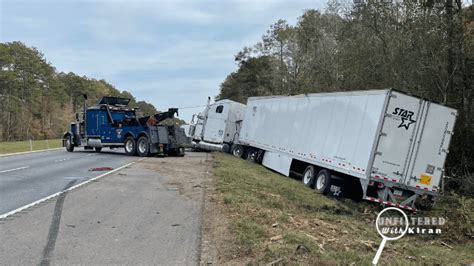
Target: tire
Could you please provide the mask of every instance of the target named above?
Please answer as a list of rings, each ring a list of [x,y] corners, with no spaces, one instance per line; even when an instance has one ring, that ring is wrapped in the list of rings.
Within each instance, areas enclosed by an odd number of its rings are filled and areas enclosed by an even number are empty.
[[[253,148],[249,148],[247,152],[247,156],[246,156],[247,158],[246,159],[251,162],[256,163],[258,163],[258,150]]]
[[[227,143],[223,144],[222,148],[222,152],[226,153],[230,153],[230,148],[229,144],[225,144]]]
[[[126,154],[130,156],[135,156],[137,153],[136,144],[135,140],[132,136],[128,136],[130,137],[127,137],[124,143],[124,149]]]
[[[307,187],[314,187],[316,172],[315,167],[311,165],[310,165],[308,166],[307,166],[303,174],[302,183]]]
[[[138,139],[136,147],[138,155],[142,157],[146,157],[150,155],[150,150],[148,138],[147,136],[142,136]]]
[[[178,148],[170,150],[169,155],[179,157],[184,157],[185,153],[185,152],[184,148]]]
[[[233,146],[231,151],[232,155],[237,157],[242,158],[244,153],[244,147],[240,145],[235,145]]]
[[[331,174],[329,170],[323,169],[324,170],[320,170],[316,176],[314,183],[314,188],[318,193],[326,195],[329,191],[331,184]]]
[[[103,147],[95,147],[95,151],[97,152],[101,152],[102,148]]]
[[[72,136],[70,135],[69,134],[66,138],[66,150],[69,152],[73,152],[74,150],[74,145],[72,140]]]

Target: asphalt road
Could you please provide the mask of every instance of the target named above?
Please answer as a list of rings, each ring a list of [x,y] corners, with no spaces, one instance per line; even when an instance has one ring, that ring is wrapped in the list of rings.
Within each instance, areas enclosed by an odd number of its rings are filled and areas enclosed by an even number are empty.
[[[138,157],[134,157],[126,156],[122,149],[112,150],[107,149],[99,153],[79,149],[71,153],[61,150],[34,153],[0,157],[0,215],[6,213],[55,193],[61,191],[67,187],[77,184],[104,173],[104,171],[89,171],[93,168],[105,167],[116,168],[133,161],[137,161]]]
[[[205,180],[211,164],[206,153],[188,153],[185,157],[147,158],[113,173],[11,216],[0,220],[0,265],[199,265],[201,250],[201,225]],[[102,166],[104,161],[109,162],[116,157],[123,160],[125,156],[110,154],[99,154],[87,160],[95,166]],[[88,153],[78,153],[71,155],[80,158]],[[64,187],[75,179],[68,179],[63,182]],[[69,156],[70,154],[58,152],[58,156]],[[102,160],[102,156],[111,158]]]

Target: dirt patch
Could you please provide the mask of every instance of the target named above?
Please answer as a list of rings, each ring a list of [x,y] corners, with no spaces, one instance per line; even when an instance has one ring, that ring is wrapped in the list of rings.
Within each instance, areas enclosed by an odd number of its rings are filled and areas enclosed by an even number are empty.
[[[181,195],[190,200],[202,200],[205,176],[209,173],[211,158],[208,154],[202,153],[189,152],[183,157],[160,157],[148,158],[145,160],[140,162],[138,166],[155,171],[159,175],[172,177],[172,179],[166,182],[164,185],[167,190],[176,190]]]
[[[167,176],[172,176],[173,178],[163,184],[167,190],[176,190],[182,196],[189,200],[196,201],[202,201],[201,223],[200,260],[200,265],[219,265],[223,261],[228,261],[228,256],[223,254],[228,254],[233,246],[229,244],[231,234],[228,231],[228,221],[227,217],[223,212],[223,204],[216,189],[215,180],[213,176],[213,157],[211,153],[207,153],[187,152],[185,157],[150,158],[141,162],[139,166],[155,171],[158,175]]]

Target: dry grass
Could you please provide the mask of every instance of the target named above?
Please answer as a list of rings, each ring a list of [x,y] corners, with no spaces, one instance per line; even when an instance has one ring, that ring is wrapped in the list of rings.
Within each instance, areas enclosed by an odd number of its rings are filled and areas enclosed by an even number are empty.
[[[369,203],[346,200],[339,201],[315,194],[313,190],[305,187],[297,180],[285,177],[258,165],[217,152],[215,156],[216,163],[214,171],[219,198],[219,205],[231,223],[229,230],[232,236],[234,248],[226,248],[228,254],[224,254],[220,261],[230,263],[242,261],[259,264],[277,261],[286,264],[346,264],[365,265],[370,264],[381,239],[377,234],[374,225],[378,207]],[[445,235],[441,238],[409,236],[397,241],[387,243],[381,259],[381,263],[398,264],[449,264],[470,263],[474,262],[474,245],[472,241],[456,241],[449,244],[453,249],[443,245],[450,237]]]
[[[62,145],[62,140],[60,139],[52,139],[48,140],[33,140],[31,143],[33,145],[30,147],[30,142],[28,141],[1,142],[0,143],[0,154],[14,153],[17,152],[31,151],[32,146],[33,151],[38,150],[57,148],[61,147]]]

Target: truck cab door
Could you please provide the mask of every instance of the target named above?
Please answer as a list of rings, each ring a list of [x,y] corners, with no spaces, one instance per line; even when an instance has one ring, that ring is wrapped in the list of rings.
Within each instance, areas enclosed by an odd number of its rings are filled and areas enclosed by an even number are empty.
[[[98,116],[99,120],[98,121],[100,129],[101,141],[103,143],[112,143],[113,141],[113,132],[114,132],[112,123],[111,122],[106,111],[101,111]]]
[[[86,130],[85,128],[88,137],[98,137],[100,134],[100,128],[98,122],[98,118],[99,114],[98,110],[88,110],[86,113]]]
[[[228,105],[220,104],[218,105],[212,106],[208,113],[207,120],[204,126],[204,133],[203,140],[208,142],[217,143],[223,143],[229,109],[230,109]]]

